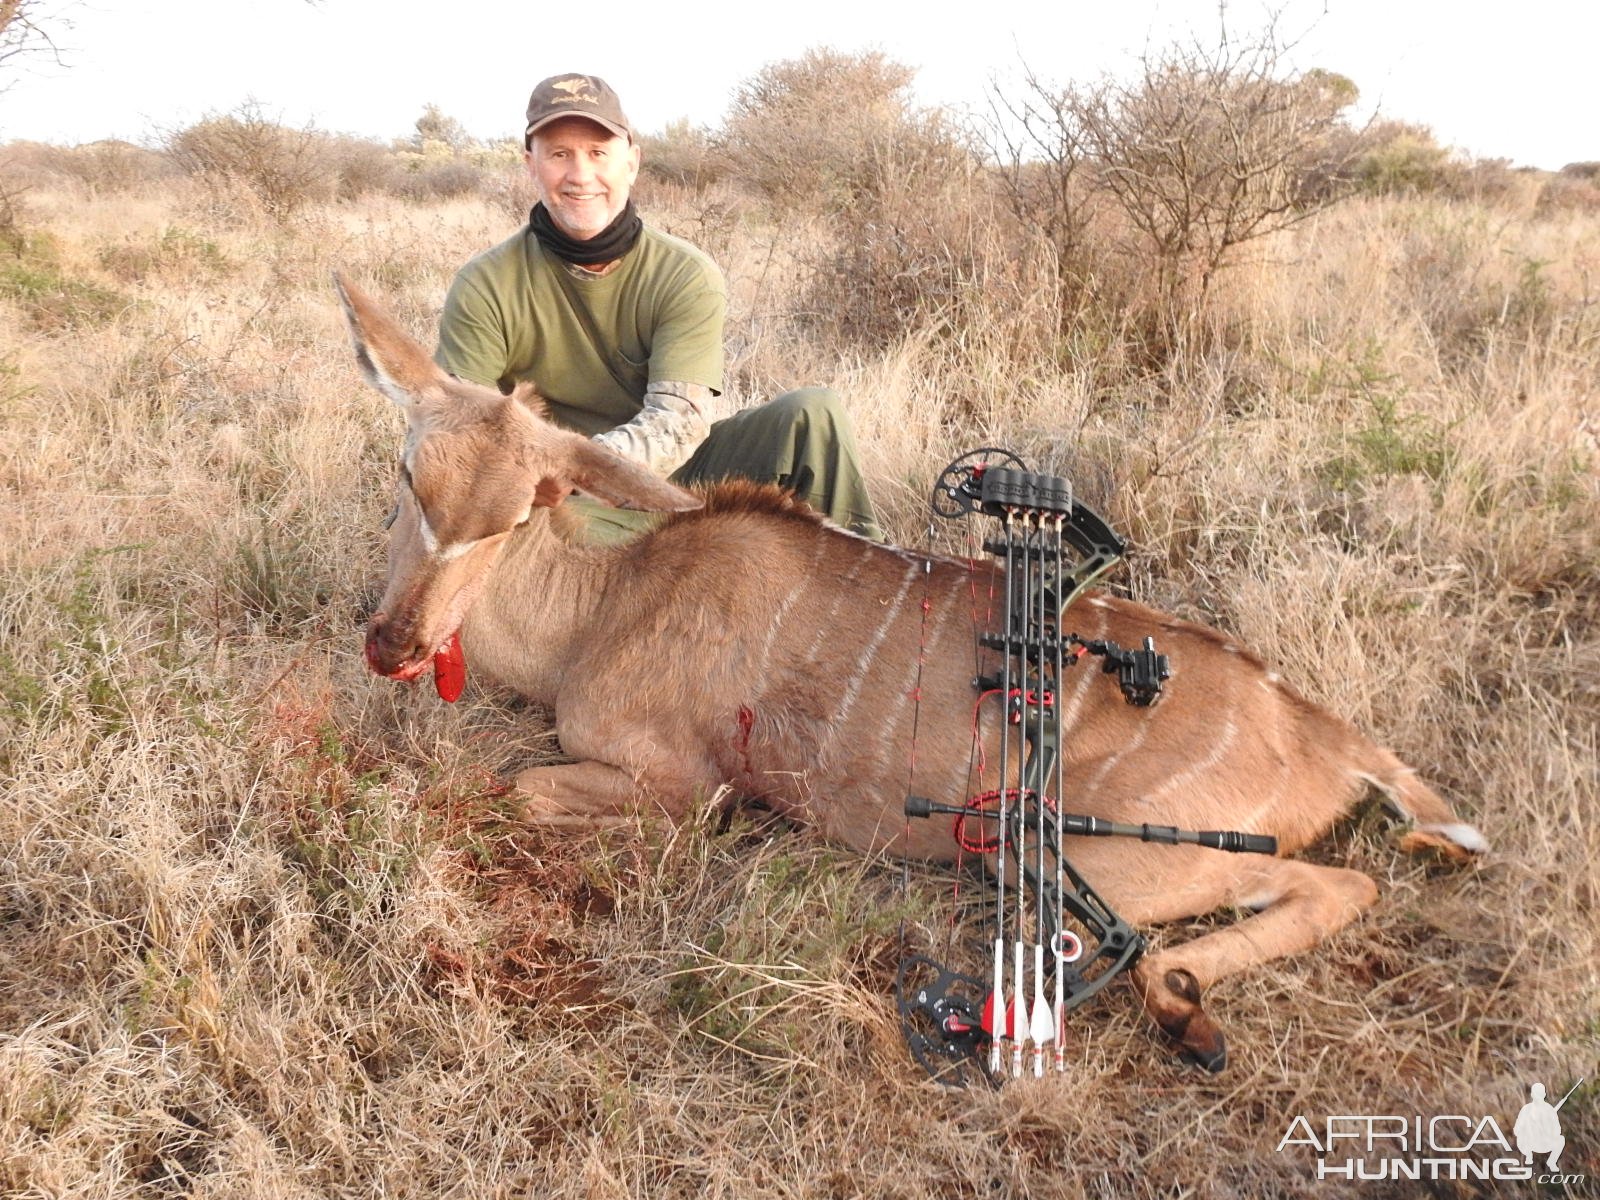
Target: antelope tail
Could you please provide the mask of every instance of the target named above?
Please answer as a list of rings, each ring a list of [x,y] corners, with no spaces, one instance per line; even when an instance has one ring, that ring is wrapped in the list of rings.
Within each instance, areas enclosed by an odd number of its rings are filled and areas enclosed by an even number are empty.
[[[1374,746],[1370,761],[1357,774],[1383,792],[1388,806],[1412,826],[1401,838],[1400,847],[1409,852],[1434,851],[1454,860],[1468,860],[1489,850],[1488,842],[1476,827],[1462,821],[1446,800],[1426,784],[1389,750]]]

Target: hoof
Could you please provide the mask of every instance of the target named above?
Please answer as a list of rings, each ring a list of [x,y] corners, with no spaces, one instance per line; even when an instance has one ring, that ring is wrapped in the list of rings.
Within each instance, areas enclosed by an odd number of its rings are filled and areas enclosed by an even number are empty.
[[[1213,1074],[1221,1072],[1226,1067],[1227,1057],[1225,1037],[1201,1008],[1199,984],[1188,971],[1174,969],[1164,973],[1158,993],[1153,996],[1147,995],[1147,1005],[1165,1035],[1177,1045],[1181,1057]]]
[[[1182,1046],[1179,1053],[1181,1058],[1186,1062],[1200,1067],[1212,1075],[1219,1074],[1227,1067],[1227,1053],[1225,1041],[1219,1032],[1215,1046],[1206,1050],[1200,1050],[1188,1045]]]

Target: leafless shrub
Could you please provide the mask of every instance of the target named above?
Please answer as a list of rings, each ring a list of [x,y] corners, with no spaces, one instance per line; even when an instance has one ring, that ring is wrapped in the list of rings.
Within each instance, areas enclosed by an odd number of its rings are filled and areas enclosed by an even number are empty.
[[[828,341],[875,348],[890,344],[916,325],[948,334],[969,318],[995,268],[1013,258],[984,187],[974,185],[982,165],[963,132],[944,112],[919,110],[911,102],[912,69],[874,52],[850,54],[815,48],[799,58],[771,64],[739,88],[718,149],[744,183],[782,219],[802,213],[830,218],[832,230],[799,252],[807,277],[798,300],[801,323]]]
[[[1164,343],[1203,310],[1215,273],[1237,259],[1239,247],[1303,220],[1346,194],[1352,143],[1343,114],[1358,94],[1351,81],[1325,70],[1295,74],[1285,69],[1282,40],[1270,24],[1264,32],[1235,41],[1224,30],[1215,45],[1182,44],[1145,55],[1132,81],[1105,79],[1091,86],[1053,87],[1029,71],[1017,96],[995,93],[986,139],[1016,213],[1028,226],[1042,231],[1070,271],[1081,258],[1091,227],[1117,238],[1134,275],[1128,290],[1134,302],[1150,304]]]
[[[1560,212],[1585,211],[1600,211],[1600,176],[1586,178],[1580,175],[1568,173],[1564,167],[1561,173],[1548,179],[1540,190],[1536,203],[1536,211],[1542,215]]]
[[[704,251],[726,269],[738,235],[745,230],[752,203],[747,197],[728,184],[702,185],[690,182],[674,182],[642,175],[634,194],[645,220],[666,232],[683,238]]]
[[[703,188],[719,182],[728,172],[728,158],[716,144],[710,131],[685,119],[670,123],[660,134],[646,134],[641,137],[642,159],[641,176],[646,180]]]
[[[739,174],[779,212],[838,210],[874,190],[891,145],[918,121],[908,93],[915,71],[875,51],[849,53],[815,47],[798,58],[771,63],[737,88],[723,131],[723,148],[738,164]]]
[[[326,171],[334,178],[338,197],[342,200],[354,200],[365,194],[392,190],[398,172],[392,154],[385,145],[370,139],[346,135],[323,135],[321,157]]]
[[[1532,203],[1543,188],[1543,173],[1533,168],[1513,166],[1509,158],[1478,158],[1467,163],[1452,194],[1456,197],[1499,207]]]
[[[1541,187],[1536,200],[1535,211],[1544,216],[1559,212],[1600,211],[1600,162],[1582,161],[1565,164],[1556,175],[1546,180]]]
[[[486,174],[481,186],[481,193],[488,202],[508,217],[519,222],[527,220],[531,209],[537,198],[533,185],[525,170],[507,168]]]
[[[430,105],[418,121],[416,135],[389,146],[371,139],[284,126],[264,117],[255,105],[247,105],[233,113],[208,118],[168,138],[168,154],[182,169],[209,182],[221,193],[244,191],[253,196],[270,215],[281,219],[309,203],[336,199],[350,201],[370,192],[385,192],[413,200],[436,200],[486,191],[489,178],[510,162],[505,146],[484,144],[468,138],[459,124]]]
[[[1082,124],[1074,111],[1081,100],[1076,91],[1055,89],[1026,67],[1023,84],[1019,94],[1008,94],[996,86],[990,90],[990,118],[980,124],[978,134],[995,165],[995,171],[1016,216],[1045,240],[1062,262],[1075,264],[1082,255],[1096,205],[1104,199],[1103,189],[1097,187]]]
[[[38,0],[0,0],[0,91],[9,84],[9,74],[17,61],[34,54],[55,54],[55,44],[41,21],[42,16],[63,26],[71,24],[56,13],[45,13],[45,5]]]
[[[395,194],[411,200],[422,201],[444,199],[477,193],[484,189],[486,181],[485,171],[464,158],[447,158],[440,161],[417,164],[414,169],[393,174],[389,189]]]
[[[1024,276],[1037,284],[1043,262],[1014,252],[1023,238],[1013,219],[993,202],[977,159],[924,124],[915,136],[888,143],[875,161],[876,177],[871,187],[848,204],[839,234],[810,254],[812,272],[801,301],[806,323],[831,342],[879,348],[892,344],[914,328],[940,338],[960,339],[992,325],[998,313],[1013,325],[1021,321],[1030,289],[1021,287]]]
[[[167,138],[167,152],[185,172],[222,187],[240,187],[252,193],[271,216],[281,219],[310,202],[332,199],[339,181],[328,170],[327,137],[312,127],[290,128],[267,118],[258,105],[250,101],[231,113],[209,116]]]
[[[159,152],[116,139],[108,139],[72,147],[57,146],[37,143],[14,143],[6,147],[6,166],[8,174],[14,171],[37,183],[71,180],[82,185],[91,193],[118,192],[170,176],[174,170],[168,159]]]

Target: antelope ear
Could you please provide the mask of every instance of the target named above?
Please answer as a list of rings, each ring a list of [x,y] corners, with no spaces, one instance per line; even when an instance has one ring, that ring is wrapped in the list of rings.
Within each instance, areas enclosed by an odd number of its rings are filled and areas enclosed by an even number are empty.
[[[621,509],[654,512],[683,512],[702,508],[703,499],[662,479],[646,468],[579,435],[570,435],[571,440],[567,447],[567,481],[580,490],[608,504]]]
[[[409,408],[423,392],[438,385],[444,376],[423,348],[402,329],[388,313],[341,272],[335,271],[334,283],[344,310],[358,362],[369,381],[380,391],[403,408]]]

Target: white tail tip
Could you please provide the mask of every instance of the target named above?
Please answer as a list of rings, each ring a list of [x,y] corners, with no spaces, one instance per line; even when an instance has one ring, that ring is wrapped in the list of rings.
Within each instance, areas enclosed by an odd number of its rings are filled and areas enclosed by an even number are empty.
[[[1489,849],[1489,844],[1482,834],[1473,826],[1462,823],[1449,823],[1445,824],[1423,824],[1416,826],[1418,832],[1432,834],[1444,838],[1472,854],[1485,854]]]

